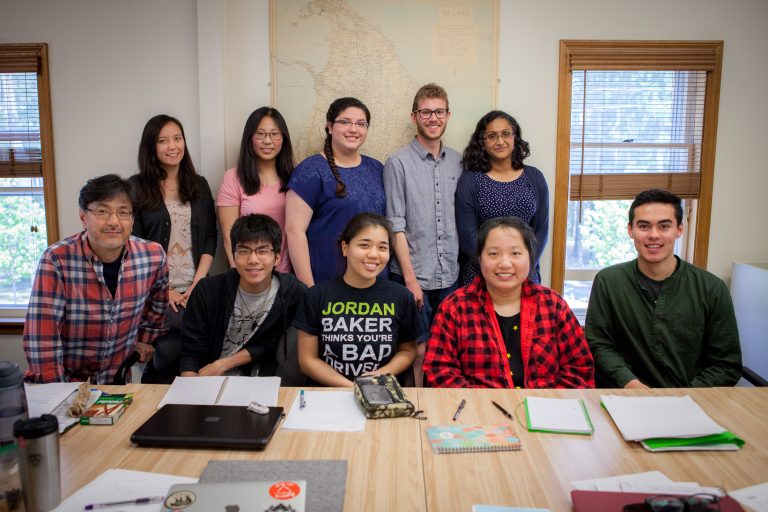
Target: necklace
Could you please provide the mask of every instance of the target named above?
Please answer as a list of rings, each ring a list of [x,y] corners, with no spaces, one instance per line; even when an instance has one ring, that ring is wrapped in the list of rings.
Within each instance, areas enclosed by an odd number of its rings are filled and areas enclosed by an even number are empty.
[[[269,285],[259,306],[255,308],[256,312],[250,309],[248,302],[243,295],[240,287],[238,285],[238,295],[246,314],[245,319],[254,319],[254,330],[265,312],[271,290],[273,278],[270,275],[269,281]]]
[[[175,192],[179,190],[179,188],[178,183],[176,187],[177,188],[171,188],[167,185],[165,180],[162,180],[161,183],[163,188],[165,192]]]

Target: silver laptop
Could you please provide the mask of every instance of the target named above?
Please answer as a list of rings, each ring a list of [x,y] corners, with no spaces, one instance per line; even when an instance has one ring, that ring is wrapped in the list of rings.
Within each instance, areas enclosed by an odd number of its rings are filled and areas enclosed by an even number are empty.
[[[273,435],[283,414],[283,407],[270,407],[268,414],[259,414],[252,412],[241,406],[195,405],[166,404],[131,435],[131,441],[140,446],[174,447],[185,448],[211,448],[263,450]]]
[[[255,482],[203,483],[195,484],[176,484],[171,486],[164,502],[163,512],[181,511],[186,512],[305,512],[306,482],[302,480],[285,480],[287,481]]]

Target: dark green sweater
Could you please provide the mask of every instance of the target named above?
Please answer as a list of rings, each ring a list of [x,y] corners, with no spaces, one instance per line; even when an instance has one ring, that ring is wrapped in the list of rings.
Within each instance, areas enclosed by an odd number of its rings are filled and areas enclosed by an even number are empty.
[[[639,280],[637,259],[603,269],[595,276],[586,319],[586,336],[594,357],[596,370],[609,386],[623,387],[631,380],[636,378],[650,387],[687,387],[732,386],[739,380],[742,369],[741,354],[738,330],[730,294],[722,279],[679,259],[679,268],[664,282],[656,303]]]

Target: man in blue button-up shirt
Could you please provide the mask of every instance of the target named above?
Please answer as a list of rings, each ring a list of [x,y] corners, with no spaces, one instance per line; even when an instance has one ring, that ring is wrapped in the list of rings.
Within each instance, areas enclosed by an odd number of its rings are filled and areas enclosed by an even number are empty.
[[[450,117],[449,103],[445,90],[433,82],[420,88],[416,93],[412,107],[411,118],[418,132],[411,143],[401,148],[388,159],[384,168],[384,185],[387,203],[387,215],[396,233],[395,250],[396,260],[392,261],[392,279],[401,282],[412,292],[421,311],[426,335],[420,341],[425,341],[437,307],[446,296],[455,290],[459,272],[458,257],[458,240],[454,211],[454,196],[461,169],[461,154],[443,145],[441,139]],[[414,363],[416,383],[420,383],[420,370],[425,344],[419,343],[419,355]]]

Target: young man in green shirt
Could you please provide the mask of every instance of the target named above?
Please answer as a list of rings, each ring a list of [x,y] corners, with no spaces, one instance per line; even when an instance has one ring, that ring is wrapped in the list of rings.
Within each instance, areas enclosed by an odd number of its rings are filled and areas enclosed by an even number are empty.
[[[682,221],[683,213],[680,198],[664,190],[653,189],[642,192],[634,199],[629,211],[628,232],[638,253],[637,259],[601,270],[595,277],[586,318],[586,335],[595,360],[598,386],[619,388],[732,386],[739,380],[742,369],[740,344],[733,306],[728,289],[719,278],[682,260],[674,254],[675,243],[683,233]]]

